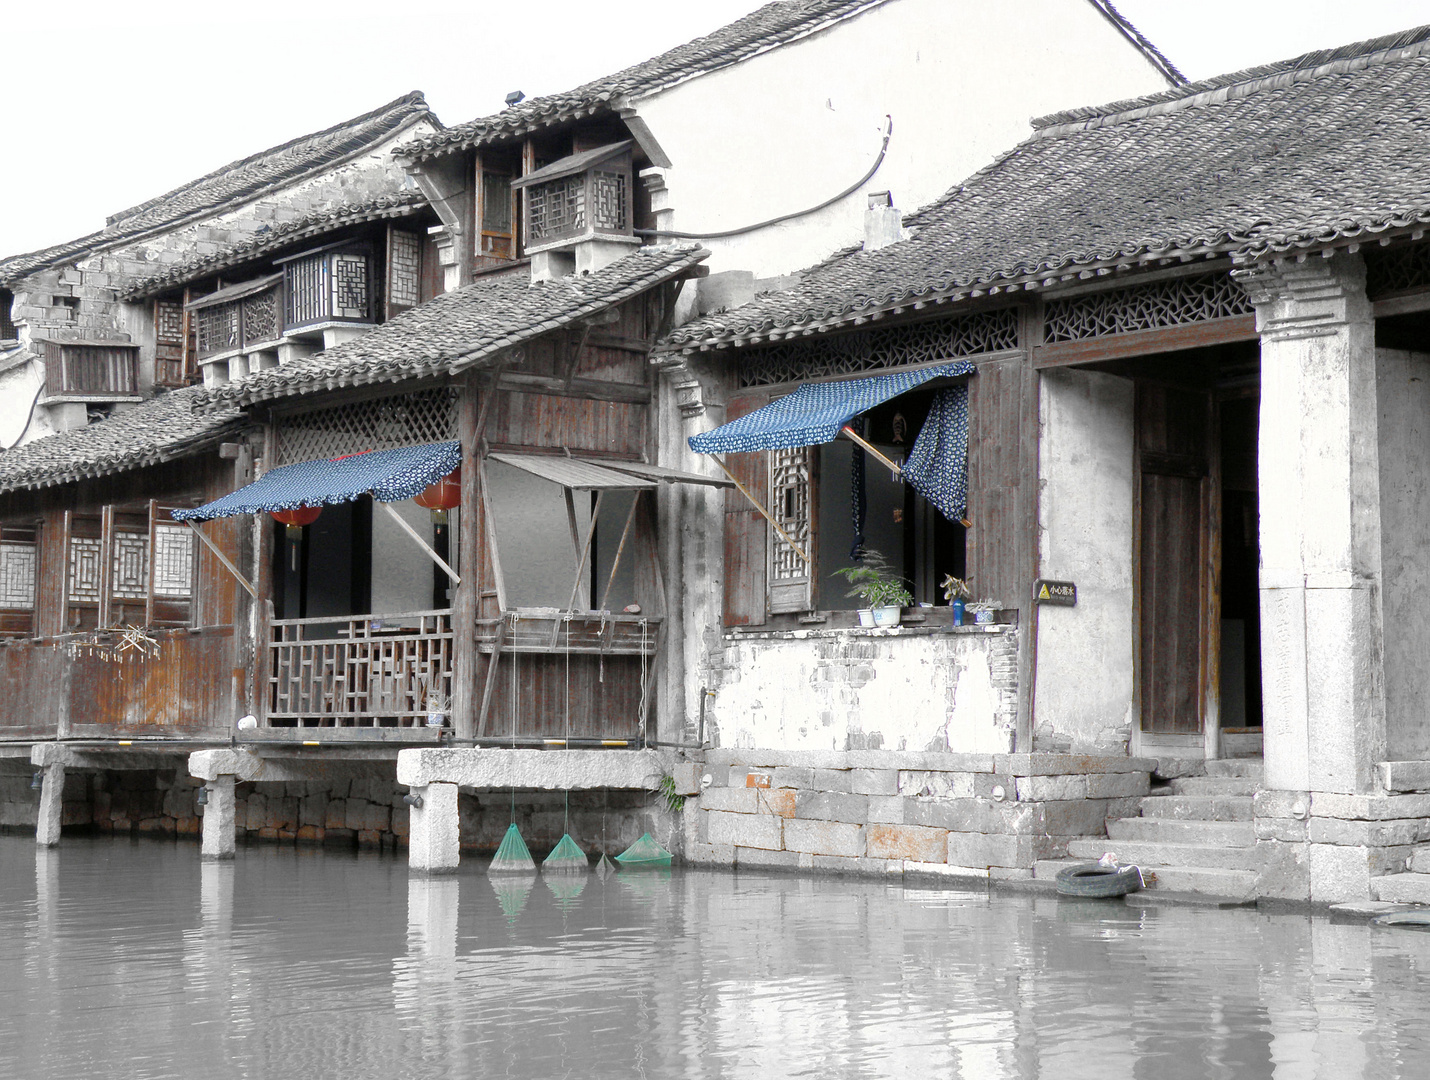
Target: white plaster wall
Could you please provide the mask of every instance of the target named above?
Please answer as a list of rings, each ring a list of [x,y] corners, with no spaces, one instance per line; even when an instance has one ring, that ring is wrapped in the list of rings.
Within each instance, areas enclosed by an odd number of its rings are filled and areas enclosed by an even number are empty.
[[[774,640],[727,638],[722,672],[707,713],[707,735],[715,746],[796,750],[873,749],[975,753],[1009,753],[1016,713],[1016,634],[1004,633],[907,637],[872,635],[844,636],[793,636]]]
[[[1391,760],[1416,760],[1430,758],[1430,638],[1430,611],[1424,600],[1430,593],[1430,430],[1430,354],[1376,350],[1379,409],[1381,525],[1387,754]]]
[[[673,163],[666,176],[674,229],[705,232],[739,227],[822,202],[858,179],[876,159],[888,114],[895,124],[887,158],[865,190],[893,190],[896,205],[907,213],[930,201],[1029,135],[1031,116],[1165,90],[1169,84],[1087,0],[1019,0],[1017,4],[982,0],[895,0],[806,39],[634,103]],[[744,237],[710,241],[712,271],[752,270],[758,278],[809,266],[840,247],[862,241],[866,196],[862,190],[821,212]]]
[[[1097,372],[1062,370],[1042,373],[1039,520],[1041,577],[1076,582],[1079,596],[1075,608],[1041,606],[1038,619],[1034,711],[1035,748],[1080,751],[1111,749],[1128,741],[1136,716],[1134,697],[1134,586],[1133,553],[1135,499],[1133,385],[1130,380]]]

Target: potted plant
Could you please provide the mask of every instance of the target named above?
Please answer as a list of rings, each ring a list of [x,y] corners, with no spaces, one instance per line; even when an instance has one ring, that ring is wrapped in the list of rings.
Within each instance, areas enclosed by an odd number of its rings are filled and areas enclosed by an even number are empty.
[[[998,600],[981,599],[980,600],[966,605],[966,610],[973,618],[973,623],[981,625],[991,624],[994,620],[994,615],[999,606]]]
[[[942,587],[945,598],[950,604],[952,611],[952,625],[961,626],[964,620],[965,602],[971,598],[972,594],[966,582],[948,573],[942,583]]]
[[[866,605],[859,610],[860,625],[865,626],[898,626],[900,619],[901,608],[912,604],[912,596],[881,554],[876,551],[864,551],[863,563],[838,569],[835,574],[843,577],[853,586],[846,595],[859,598]]]

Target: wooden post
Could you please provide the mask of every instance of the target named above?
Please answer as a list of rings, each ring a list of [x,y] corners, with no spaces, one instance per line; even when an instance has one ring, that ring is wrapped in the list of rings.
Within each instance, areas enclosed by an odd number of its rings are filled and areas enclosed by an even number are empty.
[[[474,714],[477,667],[476,631],[482,576],[480,569],[480,531],[477,526],[481,513],[479,483],[483,480],[480,468],[468,463],[461,473],[458,521],[457,566],[465,575],[465,583],[458,584],[453,593],[452,616],[453,640],[453,666],[451,714],[455,734],[460,738],[474,738],[477,728],[477,719]],[[479,397],[478,380],[470,375],[463,379],[458,400],[458,432],[464,464],[478,460]],[[489,402],[483,402],[481,417],[485,416]],[[480,396],[494,396],[494,388]]]

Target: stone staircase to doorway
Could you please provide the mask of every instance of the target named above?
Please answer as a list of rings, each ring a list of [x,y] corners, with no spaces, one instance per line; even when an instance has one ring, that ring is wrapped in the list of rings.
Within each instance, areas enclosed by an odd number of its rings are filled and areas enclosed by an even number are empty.
[[[1147,887],[1158,891],[1199,894],[1249,902],[1255,895],[1257,868],[1252,802],[1261,778],[1262,762],[1256,758],[1206,761],[1206,775],[1175,779],[1140,801],[1140,816],[1107,821],[1107,836],[1075,840],[1069,843],[1070,859],[1040,861],[1035,868],[1036,879],[1051,879],[1065,866],[1095,861],[1110,850],[1121,864],[1137,864],[1153,876]]]

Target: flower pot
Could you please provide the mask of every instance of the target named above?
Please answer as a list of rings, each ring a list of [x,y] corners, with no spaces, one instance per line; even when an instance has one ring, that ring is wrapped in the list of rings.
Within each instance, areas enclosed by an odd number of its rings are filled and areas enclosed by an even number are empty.
[[[986,609],[981,609],[975,612],[974,619],[974,623],[978,625],[985,625],[994,623],[994,611]]]
[[[872,609],[858,609],[857,613],[860,627],[873,627],[875,623],[874,613]]]
[[[886,627],[900,625],[901,607],[896,605],[872,608],[873,622],[875,626]]]
[[[951,601],[952,615],[952,626],[960,626],[964,624],[965,608],[965,601],[961,599],[955,599]]]

